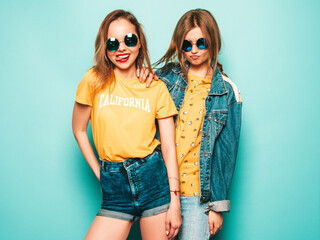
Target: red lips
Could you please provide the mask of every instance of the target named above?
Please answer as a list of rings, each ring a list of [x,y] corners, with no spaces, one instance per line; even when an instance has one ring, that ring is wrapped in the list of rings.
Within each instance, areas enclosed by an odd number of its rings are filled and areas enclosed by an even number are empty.
[[[128,53],[124,53],[126,54],[117,54],[115,60],[121,63],[123,63],[127,62],[130,56],[130,54]]]

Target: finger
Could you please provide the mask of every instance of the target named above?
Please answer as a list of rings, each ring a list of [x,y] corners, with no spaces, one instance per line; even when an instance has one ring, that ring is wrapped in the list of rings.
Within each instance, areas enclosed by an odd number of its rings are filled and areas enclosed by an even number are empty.
[[[213,231],[213,235],[215,235],[218,231],[218,227],[214,227]]]
[[[159,79],[154,70],[152,70],[153,78],[155,80],[159,80]]]
[[[176,235],[177,237],[178,231],[179,233],[179,228],[175,229],[175,231],[173,235],[173,239]]]
[[[141,78],[140,78],[142,82],[145,82],[147,78],[147,77],[149,74],[149,70],[145,68],[142,69],[144,70],[140,72]]]
[[[144,83],[146,81],[148,76],[149,76],[150,72],[148,69],[145,69],[144,72],[143,79],[142,79]]]
[[[140,69],[138,67],[136,70],[136,74],[139,79],[139,77]]]
[[[213,234],[214,236],[214,230],[213,221],[211,224],[209,221],[209,228],[211,237]]]
[[[140,71],[139,77],[140,76],[139,78],[140,82],[145,82],[146,78],[145,80],[145,68],[142,68]]]
[[[169,238],[167,239],[172,239],[174,236],[175,229],[171,226],[169,233],[167,237]]]
[[[165,221],[165,227],[167,237],[169,234],[170,229],[170,225],[169,221]]]
[[[153,75],[154,74],[150,73],[147,81],[146,87],[149,87],[153,80]]]

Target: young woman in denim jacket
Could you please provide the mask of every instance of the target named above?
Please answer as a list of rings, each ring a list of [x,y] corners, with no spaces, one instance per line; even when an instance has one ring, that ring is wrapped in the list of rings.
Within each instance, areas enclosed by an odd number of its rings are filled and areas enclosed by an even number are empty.
[[[103,194],[103,201],[101,207],[88,232],[85,239],[126,239],[133,222],[139,220],[143,239],[171,239],[178,233],[181,222],[180,210],[179,185],[175,179],[179,179],[174,142],[174,126],[173,117],[177,112],[176,108],[165,85],[161,82],[148,90],[138,82],[136,76],[136,67],[142,67],[144,63],[150,66],[145,36],[138,21],[131,13],[120,10],[116,10],[107,15],[101,25],[96,39],[95,66],[88,71],[78,86],[74,108],[72,125],[75,137],[84,156],[96,176],[100,181]],[[101,161],[97,160],[88,139],[87,130],[89,118],[92,126],[93,138]],[[160,128],[162,144],[161,148],[162,152],[158,149],[159,141],[155,139],[156,128],[155,123],[156,118]]]
[[[221,46],[220,32],[217,23],[209,10],[197,9],[185,13],[178,22],[169,47],[166,53],[157,63],[165,65],[155,73],[166,85],[180,114],[175,118],[176,128],[176,143],[180,182],[182,224],[177,239],[185,240],[190,239],[207,239],[222,228],[223,218],[222,212],[228,212],[230,208],[230,201],[227,196],[235,166],[239,141],[241,118],[241,110],[242,104],[240,94],[236,86],[223,72],[222,65],[218,63],[218,56]],[[148,74],[148,72],[140,71],[140,80],[144,81],[147,75],[151,76],[147,83],[148,87],[154,74]]]

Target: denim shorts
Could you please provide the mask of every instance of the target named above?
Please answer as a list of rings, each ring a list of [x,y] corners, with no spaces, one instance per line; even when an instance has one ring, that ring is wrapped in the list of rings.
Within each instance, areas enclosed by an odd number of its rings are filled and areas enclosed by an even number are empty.
[[[97,215],[120,219],[128,221],[136,221],[143,217],[149,217],[167,211],[170,201],[170,196],[167,172],[161,153],[155,150],[153,153],[144,158],[137,158],[127,159],[122,162],[114,162],[100,161],[100,182],[103,194],[103,201],[100,209]]]
[[[205,208],[209,203],[200,203],[200,196],[190,197],[185,197],[181,196],[180,198],[181,204],[181,208],[182,224],[179,231],[178,236],[174,239],[179,240],[192,240],[196,239],[207,240],[210,238],[210,234],[208,220],[208,215],[205,214]]]

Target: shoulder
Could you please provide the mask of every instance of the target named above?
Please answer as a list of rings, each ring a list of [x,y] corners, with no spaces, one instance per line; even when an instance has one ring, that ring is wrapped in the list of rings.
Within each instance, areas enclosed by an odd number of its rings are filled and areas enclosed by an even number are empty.
[[[227,90],[230,95],[234,98],[236,102],[241,102],[241,99],[240,92],[238,88],[234,82],[229,78],[226,76],[222,74],[221,75]]]
[[[180,63],[169,62],[169,63],[163,66],[163,67],[156,70],[156,74],[159,78],[161,80],[168,86],[169,86],[175,83],[178,77],[181,72],[181,68],[179,64]]]
[[[97,76],[97,74],[95,70],[93,69],[95,68],[90,68],[85,74],[83,78],[83,80],[90,82],[94,82],[96,80]]]
[[[157,91],[162,92],[163,90],[167,90],[167,88],[163,81],[159,80],[156,80],[154,79],[149,88],[150,89],[154,89],[154,91]]]

